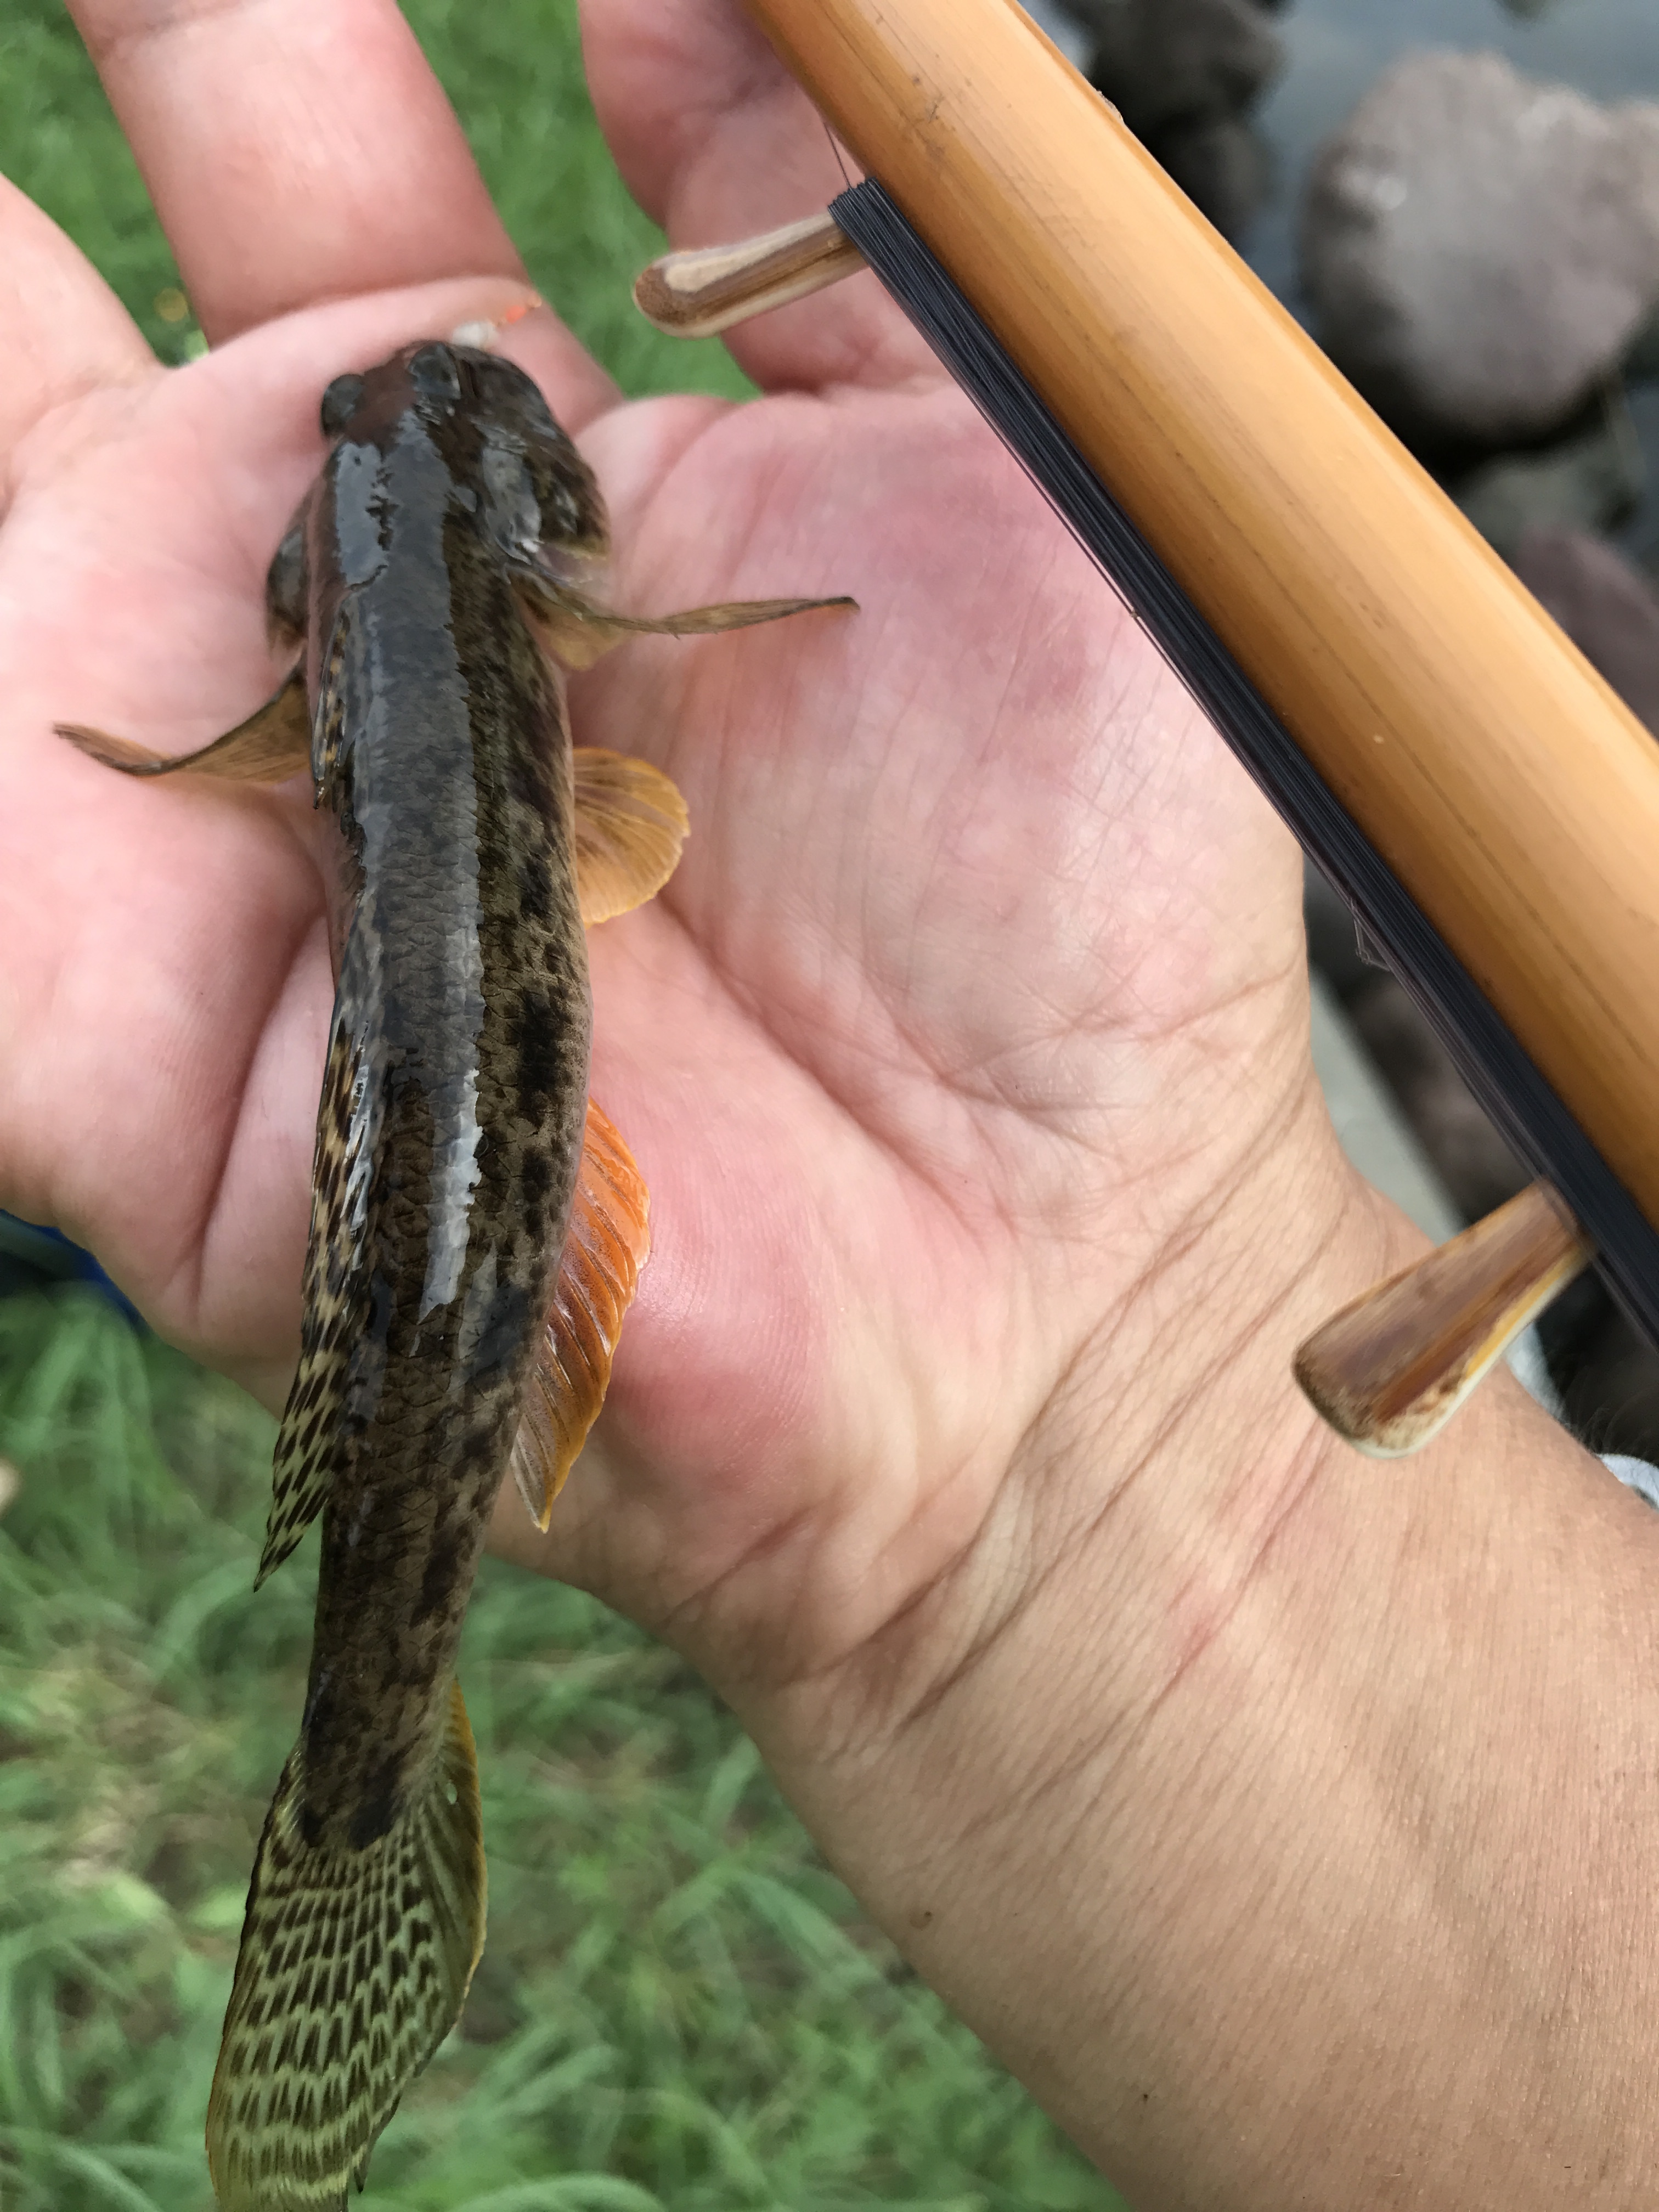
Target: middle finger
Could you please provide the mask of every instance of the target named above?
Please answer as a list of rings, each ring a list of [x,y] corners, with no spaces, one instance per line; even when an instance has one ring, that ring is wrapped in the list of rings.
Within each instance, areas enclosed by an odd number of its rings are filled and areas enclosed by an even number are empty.
[[[453,112],[393,0],[70,0],[70,5],[141,167],[202,327],[216,344],[246,328],[321,300],[458,276],[523,276],[520,263],[489,198]]]
[[[155,371],[155,359],[133,322],[105,282],[54,222],[6,179],[0,177],[0,355],[7,367],[0,389],[0,508],[9,498],[12,459],[17,446],[34,424],[52,408],[104,385],[134,382]]]

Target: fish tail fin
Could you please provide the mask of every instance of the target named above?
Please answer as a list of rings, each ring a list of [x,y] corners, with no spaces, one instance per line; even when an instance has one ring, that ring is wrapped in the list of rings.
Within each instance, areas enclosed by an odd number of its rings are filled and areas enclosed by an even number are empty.
[[[362,1848],[306,1841],[302,1745],[288,1759],[261,1838],[209,2109],[206,2143],[213,2185],[222,2212],[344,2212],[349,2184],[362,2187],[372,2147],[405,2091],[459,2018],[484,1939],[485,1884],[476,1753],[459,1689],[453,1686],[447,1729],[426,1781],[385,1833]]]

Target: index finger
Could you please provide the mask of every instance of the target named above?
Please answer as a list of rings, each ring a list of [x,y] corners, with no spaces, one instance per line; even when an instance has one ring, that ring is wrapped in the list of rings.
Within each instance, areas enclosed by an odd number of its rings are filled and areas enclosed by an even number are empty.
[[[203,328],[215,343],[284,313],[328,299],[457,276],[523,276],[520,261],[493,207],[453,112],[394,0],[69,0],[136,156]]]

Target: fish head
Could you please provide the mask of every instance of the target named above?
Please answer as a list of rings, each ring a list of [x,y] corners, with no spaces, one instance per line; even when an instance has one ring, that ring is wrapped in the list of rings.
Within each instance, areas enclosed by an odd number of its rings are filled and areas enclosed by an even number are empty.
[[[466,351],[437,340],[422,340],[405,346],[369,370],[337,375],[326,387],[320,404],[320,425],[325,437],[337,442],[345,438],[364,444],[381,438],[401,420],[412,414],[436,430],[465,410],[471,395],[460,356]]]
[[[332,441],[383,442],[410,414],[418,419],[477,498],[478,524],[511,560],[532,562],[569,581],[605,559],[609,525],[594,475],[532,379],[512,363],[481,349],[431,338],[410,344],[370,371],[335,378],[322,397],[321,425]]]
[[[608,550],[608,523],[601,495],[592,471],[530,377],[514,364],[491,353],[454,345],[448,349],[466,383],[481,442],[479,473],[486,495],[481,521],[510,559],[532,561],[564,577],[574,577],[604,560]]]

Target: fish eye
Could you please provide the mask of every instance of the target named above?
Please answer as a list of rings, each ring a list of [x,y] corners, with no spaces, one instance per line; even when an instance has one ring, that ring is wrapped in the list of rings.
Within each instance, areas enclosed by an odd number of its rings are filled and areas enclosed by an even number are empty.
[[[462,388],[460,367],[453,350],[447,345],[434,342],[420,347],[409,359],[408,374],[413,388],[424,398],[452,401],[460,398]]]
[[[337,438],[346,428],[364,391],[364,379],[361,374],[349,374],[335,378],[326,388],[321,400],[320,420],[322,431],[325,437]]]

